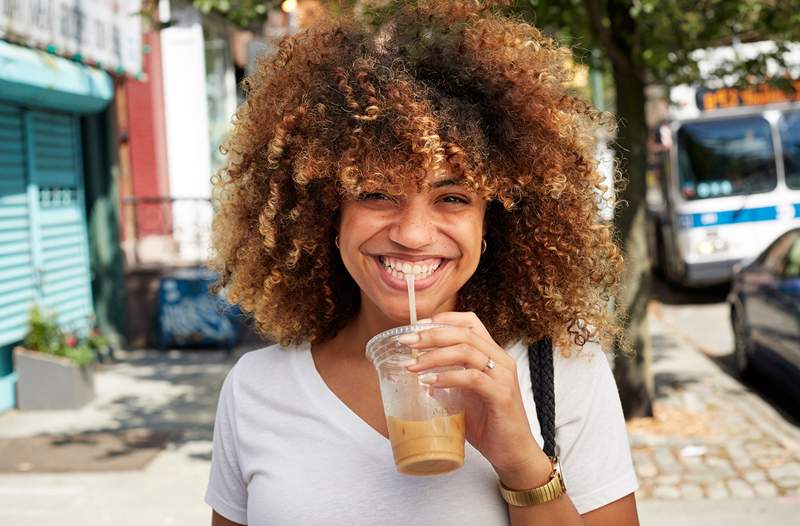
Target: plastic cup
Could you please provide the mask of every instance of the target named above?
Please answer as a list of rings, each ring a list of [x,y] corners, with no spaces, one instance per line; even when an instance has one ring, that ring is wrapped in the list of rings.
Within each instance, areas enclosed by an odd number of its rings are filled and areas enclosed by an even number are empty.
[[[423,354],[425,350],[413,349],[397,341],[398,336],[433,328],[447,327],[447,324],[426,323],[398,327],[380,333],[367,342],[366,353],[378,372],[382,399],[396,467],[400,473],[411,475],[435,475],[449,472],[463,466],[465,433],[463,396],[460,388],[435,388],[419,381],[419,374],[409,371],[402,364],[417,354]],[[461,369],[461,367],[427,369],[424,373]]]

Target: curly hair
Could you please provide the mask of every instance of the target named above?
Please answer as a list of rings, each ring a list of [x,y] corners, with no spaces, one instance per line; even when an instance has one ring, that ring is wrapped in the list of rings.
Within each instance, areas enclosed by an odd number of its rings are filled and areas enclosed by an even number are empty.
[[[597,192],[606,190],[594,159],[595,134],[605,117],[565,88],[571,76],[567,63],[570,52],[528,24],[491,9],[500,2],[422,0],[398,9],[378,30],[349,16],[329,18],[281,42],[276,54],[263,62],[245,82],[247,98],[235,115],[233,130],[221,150],[229,156],[226,166],[214,178],[213,267],[221,274],[217,286],[254,318],[259,331],[284,344],[327,341],[357,314],[360,304],[359,288],[345,269],[334,241],[341,202],[375,190],[400,194],[410,182],[425,189],[426,174],[447,172],[462,177],[466,186],[488,201],[486,216],[488,251],[482,256],[478,269],[458,293],[457,310],[474,311],[501,346],[521,338],[528,343],[548,335],[557,344],[582,346],[589,338],[603,340],[620,332],[607,306],[616,291],[623,261],[608,224],[599,217]]]

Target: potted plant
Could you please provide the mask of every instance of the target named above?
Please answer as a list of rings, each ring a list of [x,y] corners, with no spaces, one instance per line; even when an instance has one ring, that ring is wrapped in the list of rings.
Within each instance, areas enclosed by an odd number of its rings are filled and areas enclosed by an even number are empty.
[[[106,346],[107,342],[99,331],[94,330],[84,336],[62,331],[58,325],[54,316],[43,313],[37,306],[31,309],[28,332],[22,346],[14,349],[14,360],[17,377],[17,405],[20,410],[63,409],[73,409],[81,407],[93,399],[95,395],[93,370],[98,348]]]

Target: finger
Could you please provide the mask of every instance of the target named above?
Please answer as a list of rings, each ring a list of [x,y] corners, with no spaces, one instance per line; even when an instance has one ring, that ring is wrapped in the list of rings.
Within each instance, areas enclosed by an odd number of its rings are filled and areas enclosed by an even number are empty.
[[[492,342],[493,339],[478,316],[473,312],[451,312],[436,313],[431,320],[435,323],[442,323],[459,326],[467,327],[480,336]]]
[[[418,357],[416,363],[407,367],[410,372],[418,372],[434,368],[442,367],[459,366],[476,369],[488,373],[491,371],[485,369],[489,359],[487,355],[479,351],[470,345],[462,344],[458,344],[441,348],[439,348],[426,352]]]
[[[448,347],[461,344],[465,344],[470,346],[499,363],[507,365],[511,359],[505,351],[492,342],[488,342],[474,333],[469,328],[462,326],[452,326],[448,327],[428,329],[416,333],[417,341],[412,343],[408,342],[409,347],[420,349],[427,349]]]
[[[507,402],[513,398],[513,388],[474,368],[468,369],[430,373],[420,376],[420,381],[435,388],[461,388],[473,392],[491,404],[498,404]]]

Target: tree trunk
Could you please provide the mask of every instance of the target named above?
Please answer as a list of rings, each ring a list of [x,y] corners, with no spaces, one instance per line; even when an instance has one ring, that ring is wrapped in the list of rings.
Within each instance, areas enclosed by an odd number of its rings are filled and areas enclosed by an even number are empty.
[[[651,368],[651,351],[647,320],[647,306],[650,294],[651,274],[646,242],[645,183],[647,133],[645,118],[645,87],[643,74],[636,64],[635,56],[638,46],[634,39],[637,33],[636,22],[630,15],[628,2],[609,2],[610,36],[616,52],[612,59],[613,76],[615,87],[617,112],[619,124],[618,133],[614,144],[615,158],[625,179],[616,183],[617,199],[624,203],[615,216],[617,235],[626,260],[626,270],[622,279],[622,288],[617,298],[616,307],[624,313],[623,337],[633,354],[622,354],[623,346],[620,340],[615,343],[615,373],[626,418],[652,415],[653,382]]]

